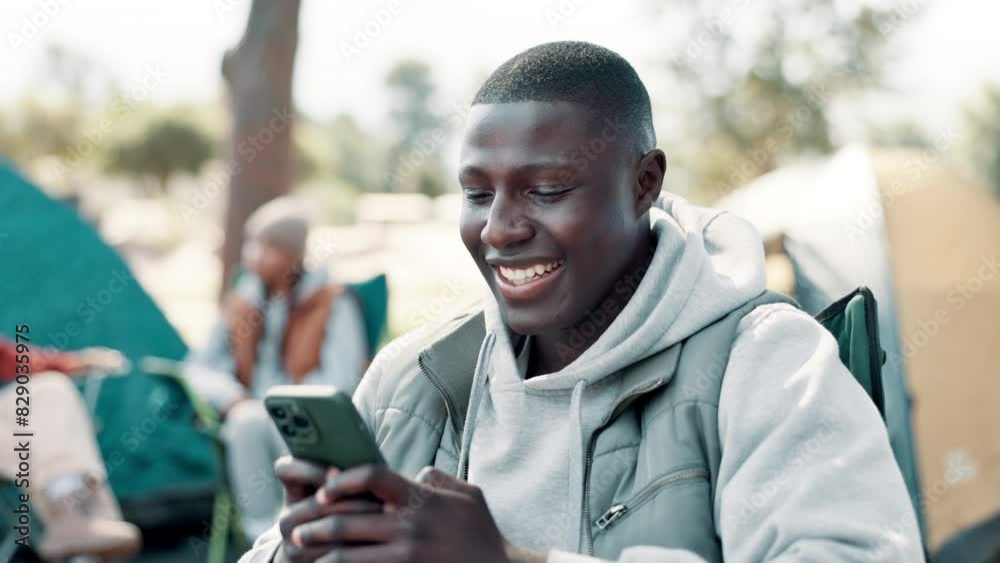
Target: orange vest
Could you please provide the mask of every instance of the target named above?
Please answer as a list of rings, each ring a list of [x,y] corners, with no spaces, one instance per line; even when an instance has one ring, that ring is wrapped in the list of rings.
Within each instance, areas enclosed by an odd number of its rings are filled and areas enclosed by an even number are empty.
[[[303,301],[293,306],[289,313],[282,341],[281,354],[283,367],[294,383],[300,383],[309,372],[320,366],[320,354],[326,335],[326,326],[336,300],[344,290],[343,286],[334,284],[319,289]],[[236,374],[243,385],[250,389],[259,341],[263,333],[264,313],[259,308],[236,295],[230,295],[225,302],[224,311],[230,330],[230,342],[231,352],[235,360]]]

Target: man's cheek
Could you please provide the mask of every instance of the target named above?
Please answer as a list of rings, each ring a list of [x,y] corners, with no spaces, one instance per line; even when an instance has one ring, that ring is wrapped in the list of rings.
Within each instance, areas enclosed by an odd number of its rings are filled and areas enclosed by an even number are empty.
[[[478,261],[479,248],[482,243],[480,238],[482,230],[485,226],[463,218],[460,224],[460,237],[466,249],[473,258]]]

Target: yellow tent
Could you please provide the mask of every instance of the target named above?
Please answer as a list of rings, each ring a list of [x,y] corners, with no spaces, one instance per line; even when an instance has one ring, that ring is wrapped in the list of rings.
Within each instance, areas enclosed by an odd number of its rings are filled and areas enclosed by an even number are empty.
[[[879,300],[882,341],[890,357],[885,370],[887,417],[894,450],[922,516],[928,548],[941,561],[988,561],[1000,553],[1000,353],[1000,204],[986,191],[942,164],[941,150],[877,150],[854,145],[827,159],[798,164],[767,174],[719,203],[753,221],[767,240],[772,287],[795,294],[807,310],[817,309],[858,285],[869,285]]]

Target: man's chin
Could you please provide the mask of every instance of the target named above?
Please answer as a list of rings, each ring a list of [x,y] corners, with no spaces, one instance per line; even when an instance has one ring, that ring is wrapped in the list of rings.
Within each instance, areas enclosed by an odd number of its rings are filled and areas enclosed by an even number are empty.
[[[506,325],[515,333],[521,335],[535,335],[544,333],[551,330],[555,315],[548,314],[540,307],[509,306],[501,300],[499,302],[503,319]]]

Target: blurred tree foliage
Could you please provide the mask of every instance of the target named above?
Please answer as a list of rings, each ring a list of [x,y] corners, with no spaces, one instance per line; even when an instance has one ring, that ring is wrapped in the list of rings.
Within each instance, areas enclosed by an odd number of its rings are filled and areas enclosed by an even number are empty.
[[[1000,197],[1000,84],[993,84],[984,89],[978,99],[973,101],[966,110],[966,134],[967,144],[966,151],[970,165],[980,177],[989,182],[994,194]]]
[[[22,101],[9,111],[0,116],[0,152],[16,161],[27,162],[45,156],[53,156],[64,158],[70,157],[74,146],[80,139],[81,116],[76,106],[55,107],[44,105],[35,100],[27,99]]]
[[[390,119],[395,129],[395,141],[388,150],[389,170],[386,181],[388,191],[416,191],[431,196],[441,195],[447,188],[439,154],[447,138],[444,118],[432,109],[435,89],[429,65],[421,61],[405,60],[396,64],[386,76],[385,83],[391,98]]]
[[[672,115],[686,116],[684,121],[670,127],[680,154],[675,155],[692,176],[689,198],[709,202],[775,168],[786,156],[830,152],[835,142],[831,129],[831,110],[834,101],[882,87],[886,39],[913,16],[861,4],[823,0],[788,0],[760,3],[743,0],[707,0],[700,2],[669,0],[662,9],[670,24],[681,27],[682,42],[676,46],[669,61]]]
[[[359,125],[351,115],[341,114],[333,119],[329,125],[328,130],[332,143],[328,157],[332,157],[331,163],[335,175],[351,185],[356,186],[362,191],[373,192],[384,188],[383,179],[378,172],[384,169],[384,150],[380,143]]]
[[[166,191],[170,177],[177,172],[198,173],[203,165],[214,156],[214,147],[210,138],[199,129],[185,122],[173,120],[164,120],[152,124],[142,135],[116,143],[110,149],[107,167],[109,171],[139,178],[153,178],[162,192]]]
[[[917,122],[910,120],[903,120],[894,122],[875,130],[871,131],[870,140],[874,145],[883,146],[903,147],[919,149],[928,149],[933,146],[933,142],[928,136],[927,132]]]

